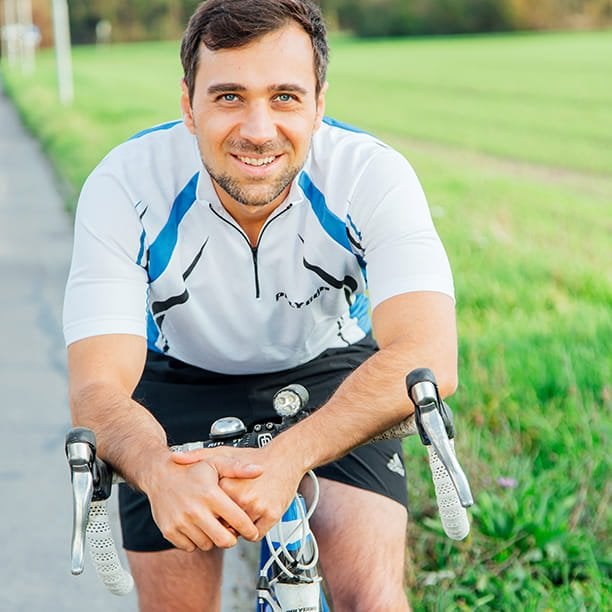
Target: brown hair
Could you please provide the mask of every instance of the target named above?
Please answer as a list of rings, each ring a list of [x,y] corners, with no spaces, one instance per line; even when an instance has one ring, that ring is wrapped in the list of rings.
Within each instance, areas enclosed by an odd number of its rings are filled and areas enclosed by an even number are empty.
[[[200,44],[203,43],[209,50],[216,50],[240,47],[284,26],[292,20],[299,24],[311,38],[314,55],[314,65],[316,80],[316,94],[320,92],[325,82],[328,60],[328,48],[325,25],[319,7],[311,0],[208,0],[200,4],[190,19],[182,39],[180,54],[190,101],[193,97],[196,73],[198,68]]]

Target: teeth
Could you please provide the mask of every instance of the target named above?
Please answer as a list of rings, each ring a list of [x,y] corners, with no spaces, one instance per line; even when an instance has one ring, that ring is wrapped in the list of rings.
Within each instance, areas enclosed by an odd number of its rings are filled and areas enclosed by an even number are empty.
[[[275,156],[264,158],[251,158],[247,157],[237,156],[242,162],[248,165],[257,166],[261,166],[266,165],[271,163],[275,160]]]

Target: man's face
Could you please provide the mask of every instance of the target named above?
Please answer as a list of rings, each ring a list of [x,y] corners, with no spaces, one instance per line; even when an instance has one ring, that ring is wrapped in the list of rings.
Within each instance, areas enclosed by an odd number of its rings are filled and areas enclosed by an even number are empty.
[[[191,105],[184,83],[181,102],[185,123],[197,139],[202,161],[210,174],[223,205],[235,209],[237,204],[260,208],[269,205],[266,210],[274,208],[286,197],[291,183],[304,164],[313,134],[320,125],[324,110],[324,90],[317,97],[312,44],[308,35],[296,24],[291,24],[266,35],[243,47],[211,51],[202,44]]]

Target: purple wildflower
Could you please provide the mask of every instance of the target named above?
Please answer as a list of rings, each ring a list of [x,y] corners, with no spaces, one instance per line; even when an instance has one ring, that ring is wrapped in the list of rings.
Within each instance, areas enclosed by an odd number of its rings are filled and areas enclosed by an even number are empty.
[[[518,485],[518,481],[514,478],[506,476],[502,476],[497,479],[497,483],[500,487],[508,489],[515,489]]]

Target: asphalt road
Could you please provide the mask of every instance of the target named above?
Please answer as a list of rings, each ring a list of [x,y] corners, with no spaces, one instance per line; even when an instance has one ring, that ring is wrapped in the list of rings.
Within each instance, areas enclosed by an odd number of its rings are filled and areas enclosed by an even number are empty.
[[[0,434],[0,612],[120,612],[137,610],[135,594],[120,598],[107,593],[97,580],[93,567],[88,563],[82,577],[70,575],[69,543],[72,517],[69,475],[64,455],[64,437],[69,425],[64,344],[61,329],[61,312],[64,287],[69,265],[72,234],[70,217],[64,211],[54,175],[38,144],[24,129],[10,102],[0,89],[0,347],[0,398],[3,421]],[[255,577],[247,559],[253,556],[253,550],[233,550],[226,558],[223,612],[252,610],[254,600],[251,590]],[[116,534],[116,513],[113,506],[111,513],[114,518]]]

